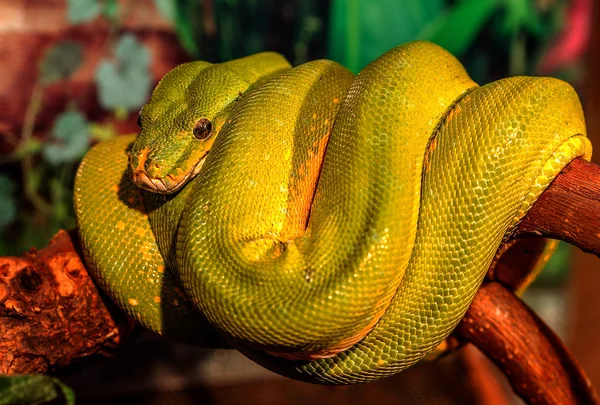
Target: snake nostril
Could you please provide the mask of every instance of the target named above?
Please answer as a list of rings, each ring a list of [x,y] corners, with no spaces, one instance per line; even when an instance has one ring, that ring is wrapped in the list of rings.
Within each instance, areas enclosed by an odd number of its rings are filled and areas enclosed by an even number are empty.
[[[161,167],[160,163],[156,162],[149,162],[147,161],[144,166],[144,168],[147,174],[150,178],[159,178],[163,177],[161,174]]]

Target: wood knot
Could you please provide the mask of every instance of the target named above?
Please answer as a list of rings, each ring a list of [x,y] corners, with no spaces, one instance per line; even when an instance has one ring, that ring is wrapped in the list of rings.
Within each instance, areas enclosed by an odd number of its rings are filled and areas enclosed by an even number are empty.
[[[28,266],[19,271],[16,275],[15,279],[18,284],[23,291],[30,293],[36,293],[41,288],[42,282],[42,278],[38,272],[33,269],[35,268]]]

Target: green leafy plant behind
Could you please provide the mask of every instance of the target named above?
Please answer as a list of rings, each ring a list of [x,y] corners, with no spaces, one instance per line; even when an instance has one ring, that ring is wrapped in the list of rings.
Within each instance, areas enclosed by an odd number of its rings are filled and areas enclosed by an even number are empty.
[[[86,23],[91,21],[101,15],[113,23],[118,21],[119,7],[118,0],[67,0],[67,17],[69,22],[74,25]]]
[[[42,85],[48,85],[58,81],[68,78],[78,69],[82,62],[83,58],[83,49],[80,43],[67,40],[58,43],[49,49],[46,53],[40,65],[40,81]]]
[[[67,0],[68,9],[67,7],[68,12],[67,16],[70,23],[75,24],[79,24],[87,22],[97,17],[100,13],[101,9],[100,2],[97,0]]]
[[[75,405],[75,395],[73,391],[59,380],[52,377],[40,375],[24,375],[20,376],[0,376],[0,405],[42,405],[46,404],[61,405]]]
[[[200,58],[200,47],[201,39],[203,35],[202,30],[202,17],[203,11],[200,2],[192,0],[173,0],[174,8],[173,14],[174,28],[179,38],[181,46],[194,58]]]
[[[66,163],[71,163],[76,162],[81,159],[89,147],[90,139],[90,134],[87,120],[81,112],[75,110],[62,113],[54,123],[51,133],[50,142],[45,143],[42,150],[44,159],[50,164],[55,166]]]
[[[472,44],[483,27],[500,5],[501,0],[465,0],[460,2],[451,9],[447,9],[428,24],[424,25],[423,30],[414,38],[431,41],[441,46],[458,57],[462,56]]]
[[[429,24],[441,15],[444,9],[444,0],[425,0],[421,1],[403,0],[333,0],[331,7],[328,47],[330,59],[337,61],[349,68],[352,72],[357,73],[369,63],[390,49],[400,44],[416,39],[425,28]]]
[[[77,109],[77,99],[69,100],[67,109],[57,116],[47,135],[43,137],[36,123],[38,115],[43,109],[43,96],[48,86],[65,85],[83,62],[84,55],[82,43],[66,39],[57,43],[47,49],[39,63],[37,77],[26,113],[19,140],[12,154],[0,157],[0,164],[18,164],[21,172],[0,176],[0,255],[16,255],[32,247],[43,247],[58,229],[68,229],[75,226],[72,204],[72,185],[77,164],[93,141],[105,140],[117,135],[114,120],[99,122],[89,122],[83,112]],[[117,0],[70,0],[67,4],[67,18],[73,24],[83,24],[96,18],[104,18],[110,23],[106,35],[106,55],[97,66],[95,77],[99,104],[118,120],[126,118],[147,101],[151,85],[150,65],[151,57],[148,49],[129,33],[120,34],[121,24],[133,2],[124,2],[122,6]],[[162,1],[163,8],[168,6],[169,1]],[[16,186],[20,177],[22,188]]]
[[[167,20],[173,23],[175,21],[176,13],[176,9],[175,0],[153,0],[155,7],[161,16]]]
[[[496,54],[509,61],[505,75],[534,74],[540,47],[528,48],[532,39],[541,43],[548,41],[557,30],[553,12],[563,13],[559,0],[550,10],[543,13],[536,6],[536,2],[529,0],[426,0],[417,2],[409,0],[332,0],[328,42],[328,57],[345,65],[356,74],[367,64],[388,50],[400,44],[418,39],[431,41],[443,47],[458,57],[468,56],[468,63],[479,63],[479,68],[490,69],[490,63],[484,62]],[[487,48],[474,53],[473,48],[484,31],[488,33]],[[477,68],[475,76],[485,76]]]
[[[2,176],[0,180],[0,212],[0,254],[17,254],[33,245],[40,246],[34,240],[43,237],[45,243],[58,226],[73,226],[70,197],[72,168],[63,164],[76,162],[89,146],[89,137],[80,129],[86,126],[85,117],[69,111],[58,116],[51,137],[52,141],[45,143],[33,134],[38,113],[43,109],[42,96],[46,87],[69,78],[81,65],[83,58],[83,49],[79,43],[67,40],[55,44],[45,52],[38,68],[38,75],[26,113],[19,142],[12,154],[4,159],[5,163],[18,162],[21,168],[22,187],[20,195],[16,193],[15,176]],[[6,234],[8,227],[16,221],[18,226],[13,227],[18,236],[12,237]],[[44,159],[36,159],[40,152]]]
[[[138,42],[134,35],[125,34],[118,41],[115,47],[114,60],[105,59],[100,62],[96,70],[95,79],[98,89],[98,95],[101,106],[106,109],[111,110],[123,109],[127,111],[132,111],[138,109],[147,101],[150,91],[151,83],[150,70],[150,55],[148,50]]]

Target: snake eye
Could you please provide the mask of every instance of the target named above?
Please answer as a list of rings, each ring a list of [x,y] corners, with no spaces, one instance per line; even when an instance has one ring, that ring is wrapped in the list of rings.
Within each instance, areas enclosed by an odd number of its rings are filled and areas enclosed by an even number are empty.
[[[138,114],[137,121],[137,125],[140,127],[138,128],[142,128],[142,123],[141,114],[141,110],[140,113]]]
[[[211,134],[212,130],[212,124],[209,119],[205,118],[201,118],[203,119],[198,120],[194,126],[193,131],[194,136],[198,139],[201,140],[207,139]]]

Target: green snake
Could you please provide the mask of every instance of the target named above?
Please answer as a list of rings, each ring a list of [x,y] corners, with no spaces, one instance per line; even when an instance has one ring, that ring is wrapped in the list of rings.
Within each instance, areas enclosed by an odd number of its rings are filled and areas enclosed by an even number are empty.
[[[139,137],[119,137],[91,148],[78,170],[75,187],[75,209],[87,264],[97,283],[125,310],[148,328],[173,339],[211,346],[230,344],[269,369],[298,380],[336,384],[365,382],[396,373],[419,361],[444,341],[466,312],[498,250],[549,183],[575,157],[592,155],[578,96],[568,84],[554,78],[512,77],[478,87],[452,55],[432,43],[414,42],[394,48],[370,64],[355,77],[340,64],[322,59],[292,68],[281,55],[267,52],[220,64],[193,62],[176,67],[161,80],[139,116]]]

